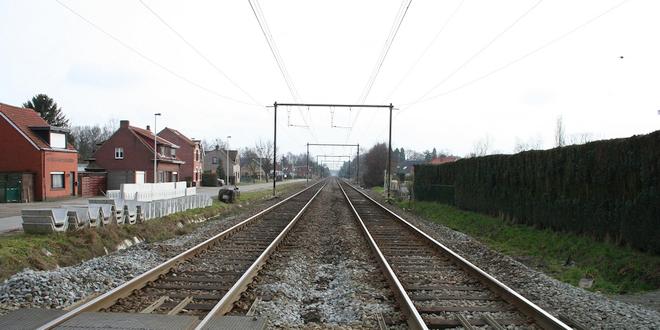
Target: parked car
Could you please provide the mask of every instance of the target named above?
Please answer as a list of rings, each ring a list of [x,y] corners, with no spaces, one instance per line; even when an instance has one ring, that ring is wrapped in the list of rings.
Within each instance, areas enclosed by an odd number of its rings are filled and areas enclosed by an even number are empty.
[[[219,186],[224,186],[225,184],[225,183],[224,179],[217,178],[219,179],[217,179],[218,185]]]

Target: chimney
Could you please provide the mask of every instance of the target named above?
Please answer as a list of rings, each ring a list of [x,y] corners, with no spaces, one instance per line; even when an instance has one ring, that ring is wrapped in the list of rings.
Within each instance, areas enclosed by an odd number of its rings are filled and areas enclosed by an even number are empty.
[[[127,120],[121,120],[120,123],[120,128],[128,128],[129,126],[129,121]]]
[[[147,125],[146,128],[147,131],[150,131],[150,125]]]

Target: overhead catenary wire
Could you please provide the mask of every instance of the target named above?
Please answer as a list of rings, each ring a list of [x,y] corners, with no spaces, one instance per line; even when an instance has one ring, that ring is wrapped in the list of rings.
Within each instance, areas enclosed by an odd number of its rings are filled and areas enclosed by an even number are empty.
[[[369,78],[357,103],[360,104],[364,104],[377,78],[399,30],[413,1],[411,0],[404,0],[396,16],[388,37],[386,39],[385,43],[370,77]],[[354,127],[361,113],[361,109],[357,109],[356,114],[351,124],[346,137],[347,142],[350,138]]]
[[[261,31],[267,43],[284,81],[294,101],[299,102],[300,98],[298,93],[287,69],[284,61],[282,58],[268,25],[258,0],[248,0],[251,9],[257,21]],[[298,107],[298,110],[304,122],[304,125],[296,125],[296,126],[308,128],[307,129],[315,141],[317,139],[302,111]]]
[[[143,7],[149,11],[152,14],[182,41],[200,57],[212,67],[226,79],[235,87],[248,97],[256,105],[262,105],[249,93],[237,83],[232,79],[221,69],[212,61],[190,42],[170,24],[160,15],[153,9],[144,2],[144,0],[139,0]]]
[[[526,10],[519,16],[510,24],[497,34],[486,44],[473,54],[461,64],[442,79],[418,98],[414,101],[406,104],[415,103],[424,99],[431,93],[436,89],[445,83],[463,69],[470,63],[477,58],[500,39],[504,35],[511,30],[520,22],[526,17],[543,2],[543,0],[539,0]]]
[[[261,106],[251,103],[245,102],[241,100],[228,96],[219,93],[188,78],[178,73],[143,53],[107,31],[96,24],[84,16],[65,4],[60,0],[55,0],[58,4],[72,13],[101,33],[112,39],[120,45],[137,55],[146,61],[166,72],[178,79],[183,81],[199,89],[216,96],[233,102],[251,106]]]
[[[416,102],[408,103],[404,104],[402,110],[397,115],[397,116],[416,105],[422,103],[453,93],[489,77],[529,57],[554,44],[562,40],[575,33],[622,6],[631,0],[624,0],[620,2],[569,30],[561,34],[540,46],[482,75],[474,79],[472,79],[458,86]]]

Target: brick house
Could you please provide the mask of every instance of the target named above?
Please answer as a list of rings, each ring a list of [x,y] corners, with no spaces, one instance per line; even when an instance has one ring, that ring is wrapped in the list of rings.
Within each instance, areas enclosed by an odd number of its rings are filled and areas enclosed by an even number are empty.
[[[50,126],[38,113],[30,109],[16,107],[0,103],[0,149],[3,153],[0,157],[0,202],[28,202],[62,198],[69,196],[76,195],[77,175],[77,163],[78,153],[67,141],[68,128]]]
[[[180,146],[177,152],[177,157],[186,162],[181,167],[180,178],[188,182],[189,186],[199,187],[201,184],[201,178],[203,167],[201,141],[199,140],[191,139],[174,129],[166,127],[157,134],[159,136]]]
[[[226,169],[224,169],[224,165],[227,161],[227,157],[229,157],[229,179],[232,184],[240,183],[241,176],[240,155],[237,150],[229,150],[221,149],[217,145],[214,150],[206,151],[203,160],[203,171],[217,175],[219,179],[224,179],[226,176]],[[222,173],[216,173],[219,165],[223,167]]]
[[[154,183],[154,134],[150,130],[148,125],[146,129],[130,126],[129,120],[121,120],[119,129],[107,140],[103,142],[94,154],[93,160],[97,166],[107,172],[107,189],[113,190],[118,189],[122,183]],[[181,167],[186,162],[178,158],[176,153],[179,146],[161,137],[156,137],[157,145],[157,168],[158,182],[175,182],[180,180]]]

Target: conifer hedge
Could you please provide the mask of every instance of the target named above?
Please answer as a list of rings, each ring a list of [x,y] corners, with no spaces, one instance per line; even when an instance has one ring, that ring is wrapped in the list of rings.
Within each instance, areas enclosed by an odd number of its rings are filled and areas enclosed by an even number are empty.
[[[417,200],[433,200],[453,204],[460,208],[504,217],[515,222],[546,228],[575,232],[630,245],[639,249],[660,254],[660,130],[650,134],[622,139],[606,140],[540,151],[528,151],[513,155],[496,155],[465,159],[442,165],[415,165],[414,193]]]

